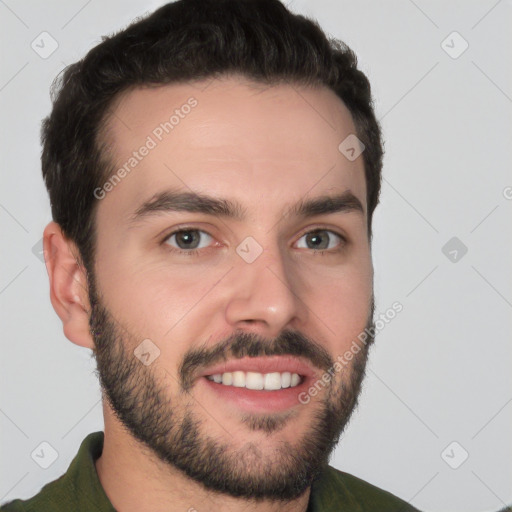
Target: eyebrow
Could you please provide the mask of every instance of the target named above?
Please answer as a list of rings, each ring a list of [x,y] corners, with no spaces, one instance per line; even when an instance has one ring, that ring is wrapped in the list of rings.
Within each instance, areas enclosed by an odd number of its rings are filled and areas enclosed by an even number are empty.
[[[156,194],[151,198],[140,205],[130,217],[128,221],[130,227],[152,216],[170,212],[182,212],[199,213],[241,221],[245,220],[247,211],[240,203],[229,199],[218,198],[195,192],[186,192],[166,190]],[[293,216],[301,218],[307,218],[320,215],[355,212],[364,215],[364,209],[362,203],[351,191],[348,190],[338,195],[324,195],[311,199],[301,199],[290,207],[283,213],[284,217]]]

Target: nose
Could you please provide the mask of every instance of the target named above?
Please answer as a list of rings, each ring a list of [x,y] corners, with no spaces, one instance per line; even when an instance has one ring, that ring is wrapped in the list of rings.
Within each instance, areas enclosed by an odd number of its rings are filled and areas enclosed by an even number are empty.
[[[299,294],[301,283],[299,277],[278,248],[274,250],[265,249],[259,257],[250,264],[241,258],[237,262],[235,268],[231,273],[229,286],[232,288],[228,298],[225,314],[226,320],[232,329],[240,329],[256,332],[264,337],[271,338],[277,337],[284,328],[295,326],[296,328],[307,320],[308,310],[303,299]]]

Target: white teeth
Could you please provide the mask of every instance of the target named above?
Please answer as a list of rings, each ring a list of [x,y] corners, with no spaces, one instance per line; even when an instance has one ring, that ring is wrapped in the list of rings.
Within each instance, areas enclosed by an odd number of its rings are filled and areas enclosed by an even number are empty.
[[[264,389],[264,382],[263,375],[259,373],[253,372],[247,372],[246,375],[246,380],[245,387],[248,389],[256,390],[260,390]]]
[[[264,382],[264,389],[269,390],[276,390],[281,389],[281,377],[280,373],[275,372],[277,373],[270,373],[265,375]]]
[[[226,372],[222,374],[218,374],[207,376],[208,379],[217,383],[229,386],[242,387],[253,390],[267,390],[271,391],[286,388],[295,387],[301,383],[301,377],[295,373],[285,372],[281,373],[275,372],[264,374],[256,372],[251,372],[235,371],[233,372]]]
[[[233,377],[233,380],[232,385],[238,387],[245,387],[246,383],[246,379],[245,374],[243,371],[236,371],[232,373]]]

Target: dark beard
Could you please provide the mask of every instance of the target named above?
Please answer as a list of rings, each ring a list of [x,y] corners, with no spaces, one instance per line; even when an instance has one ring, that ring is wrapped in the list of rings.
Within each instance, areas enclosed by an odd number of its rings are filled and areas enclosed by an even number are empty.
[[[89,297],[91,306],[90,328],[96,347],[97,372],[103,392],[116,416],[129,432],[157,455],[159,459],[181,471],[208,489],[235,497],[254,500],[290,501],[301,496],[321,473],[357,405],[372,337],[353,358],[352,365],[344,368],[340,374],[349,373],[346,384],[335,375],[327,389],[326,398],[306,406],[316,408],[308,429],[292,444],[286,441],[279,445],[279,450],[266,460],[256,443],[248,442],[237,452],[231,452],[229,442],[222,443],[208,435],[208,430],[192,409],[197,406],[208,412],[188,391],[193,387],[194,374],[212,363],[234,357],[289,354],[304,357],[324,371],[333,366],[334,360],[323,348],[297,332],[285,331],[271,343],[252,333],[238,333],[212,348],[206,346],[188,351],[180,364],[176,377],[164,369],[144,366],[133,354],[133,348],[139,343],[103,306],[97,296],[93,277],[90,287]],[[243,414],[242,421],[250,431],[260,430],[269,435],[283,428],[296,412],[292,410],[274,414]],[[171,404],[164,391],[168,386],[169,379],[174,379],[179,385],[179,398],[187,403],[177,408]],[[372,301],[370,320],[373,318],[374,306]],[[369,320],[367,328],[374,324]],[[132,347],[132,353],[124,347]]]

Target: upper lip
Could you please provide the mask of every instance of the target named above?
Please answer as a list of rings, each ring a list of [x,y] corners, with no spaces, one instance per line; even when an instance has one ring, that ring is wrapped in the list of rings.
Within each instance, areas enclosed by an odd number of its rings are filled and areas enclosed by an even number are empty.
[[[316,373],[311,366],[304,361],[296,357],[290,356],[266,356],[262,357],[244,357],[240,359],[232,359],[210,367],[201,372],[200,377],[202,377],[229,372],[239,371],[250,372],[256,372],[264,374],[277,372],[282,373],[286,372],[295,373],[305,377],[315,377]]]

